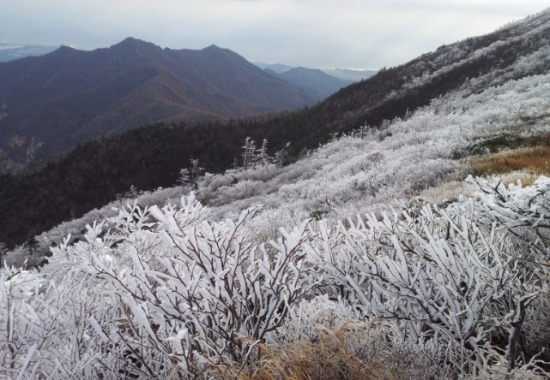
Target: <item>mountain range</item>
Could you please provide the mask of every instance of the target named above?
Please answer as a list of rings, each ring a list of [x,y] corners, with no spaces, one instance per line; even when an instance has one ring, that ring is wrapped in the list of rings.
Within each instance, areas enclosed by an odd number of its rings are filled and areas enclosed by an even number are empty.
[[[300,108],[314,104],[319,98],[262,70],[234,52],[213,45],[200,51],[163,49],[153,44],[130,38],[109,48],[90,51],[80,51],[65,46],[43,56],[25,58],[0,64],[0,151],[4,170],[16,169],[27,164],[46,161],[84,141],[160,121],[178,120],[191,123],[206,120],[234,118]]]
[[[174,185],[180,176],[180,169],[189,167],[190,159],[199,159],[201,166],[210,172],[219,172],[229,168],[241,157],[241,148],[247,135],[258,143],[267,138],[270,154],[284,148],[287,152],[287,164],[307,155],[308,149],[314,149],[339,135],[348,133],[361,127],[363,131],[378,130],[382,139],[392,120],[403,118],[449,94],[460,90],[465,94],[475,94],[491,86],[500,86],[512,80],[548,72],[550,24],[547,11],[523,23],[514,24],[490,34],[465,40],[451,45],[446,45],[398,67],[382,70],[369,79],[350,85],[316,105],[303,110],[253,118],[206,122],[196,125],[177,123],[159,123],[105,139],[82,144],[61,160],[51,162],[42,170],[20,175],[0,176],[0,216],[2,220],[11,220],[1,230],[0,240],[11,245],[21,243],[32,232],[37,233],[51,227],[72,216],[81,215],[93,208],[102,206],[133,186],[141,190],[147,190]],[[71,53],[71,49],[64,49],[54,54]],[[521,112],[521,105],[510,104],[511,109],[515,107]],[[462,128],[457,124],[457,134]]]
[[[318,69],[312,69],[314,70],[318,70],[333,77],[335,77],[348,82],[357,82],[370,77],[374,75],[379,70],[365,69],[357,69],[335,68],[322,68]],[[294,69],[300,68],[301,67],[296,67],[285,64],[269,64],[256,62],[255,64],[262,68],[276,73],[281,74]]]
[[[278,77],[304,90],[318,100],[322,100],[326,98],[342,88],[350,85],[354,81],[341,79],[326,73],[319,69],[312,69],[301,67],[296,67],[281,72],[277,72],[266,69],[265,70],[273,75]]]
[[[39,55],[0,64],[0,172],[14,172],[30,166],[46,162],[82,142],[155,122],[170,121],[193,123],[207,120],[243,117],[310,106],[352,83],[317,69],[272,65],[277,71],[266,68],[262,71],[232,51],[211,46],[200,51],[165,49],[131,37],[109,48],[90,51],[81,51],[64,46],[48,54],[40,55],[54,48],[37,46],[3,47],[0,51],[13,57],[28,54]]]

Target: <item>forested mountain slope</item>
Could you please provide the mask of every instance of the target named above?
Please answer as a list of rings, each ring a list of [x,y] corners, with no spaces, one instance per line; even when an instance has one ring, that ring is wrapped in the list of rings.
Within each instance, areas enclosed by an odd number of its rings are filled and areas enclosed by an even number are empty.
[[[284,166],[284,151],[268,156],[259,139],[240,141],[235,168],[217,174],[205,173],[196,162],[181,172],[179,186],[151,191],[133,191],[107,205],[36,236],[6,255],[7,263],[18,267],[0,270],[1,325],[0,334],[0,374],[8,378],[168,378],[223,379],[268,377],[306,379],[545,379],[549,377],[550,245],[550,184],[548,162],[550,158],[550,56],[547,31],[550,10],[498,31],[511,37],[467,54],[473,59],[513,40],[521,47],[517,31],[541,45],[504,65],[498,59],[494,70],[483,70],[423,105],[372,128],[363,124],[302,155],[301,160]],[[406,98],[406,92],[427,87],[439,75],[431,68],[419,83],[412,81],[386,96],[389,101]],[[50,255],[40,270],[29,269],[45,249]],[[139,152],[151,137],[127,150]],[[89,144],[87,154],[107,153]],[[499,175],[479,178],[490,169]],[[345,97],[353,91],[350,87],[339,94]],[[161,131],[179,130],[162,125]],[[453,66],[439,67],[443,74]]]
[[[304,148],[313,148],[331,139],[334,134],[351,131],[363,125],[363,133],[371,127],[386,129],[389,120],[405,116],[419,107],[428,105],[436,99],[462,90],[465,94],[475,94],[487,88],[513,80],[547,72],[549,64],[549,31],[550,25],[548,12],[543,12],[525,21],[511,25],[486,36],[473,38],[444,47],[401,66],[381,71],[372,78],[345,88],[316,106],[301,111],[248,120],[234,120],[228,123],[206,123],[199,125],[182,125],[162,124],[137,130],[109,139],[84,144],[62,160],[49,165],[41,171],[25,175],[0,177],[0,217],[13,220],[1,230],[0,240],[10,245],[23,242],[33,232],[38,233],[72,216],[76,216],[110,201],[133,186],[144,191],[176,183],[181,167],[189,167],[189,159],[199,159],[202,166],[213,173],[230,167],[235,158],[239,159],[244,138],[249,135],[259,144],[266,137],[271,154],[281,149],[291,142],[288,152],[291,157],[297,157]],[[460,125],[454,131],[460,135]]]
[[[101,138],[110,134],[164,120],[194,122],[201,120],[226,119],[300,108],[312,104],[317,100],[303,91],[265,72],[232,51],[213,46],[200,50],[169,50],[137,39],[129,38],[108,48],[82,52],[65,46],[43,56],[26,58],[0,64],[0,171],[13,170],[29,165],[47,161],[74,147],[76,143]]]
[[[323,100],[342,88],[350,85],[354,81],[341,79],[328,74],[319,69],[313,69],[301,67],[294,67],[279,73],[272,71],[273,74],[292,84],[297,87],[304,89],[307,93],[312,95],[319,101]]]

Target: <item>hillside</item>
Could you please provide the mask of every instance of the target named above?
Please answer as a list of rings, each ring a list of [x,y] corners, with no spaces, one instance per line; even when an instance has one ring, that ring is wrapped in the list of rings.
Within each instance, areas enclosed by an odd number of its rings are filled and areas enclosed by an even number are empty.
[[[75,187],[86,178],[76,174],[99,167],[108,172],[121,169],[113,175],[91,176],[82,188],[93,189],[96,181],[109,188],[118,176],[128,181],[146,178],[169,165],[176,151],[216,157],[206,165],[219,166],[217,152],[236,157],[235,167],[214,175],[193,165],[180,173],[178,186],[148,191],[133,189],[110,203],[35,236],[5,255],[9,267],[0,270],[0,298],[7,305],[0,314],[0,343],[7,354],[0,358],[0,375],[9,378],[159,378],[233,379],[237,378],[352,379],[548,379],[550,358],[550,265],[550,177],[550,9],[485,37],[474,38],[446,47],[340,91],[317,107],[264,119],[194,126],[159,125],[81,146],[62,161],[30,177],[6,177],[24,193],[24,187],[47,189],[45,177],[69,172]],[[360,114],[373,120],[393,114],[378,125],[317,127],[327,133],[347,129],[325,143],[302,140],[300,159],[292,163],[282,155],[281,144],[292,130],[296,138],[309,138],[314,130],[293,128],[309,125],[311,119],[352,123]],[[272,132],[276,154],[241,138],[250,132]],[[390,80],[383,100],[370,99],[363,85],[380,91],[384,78]],[[401,115],[401,102],[416,96],[423,96]],[[1,218],[13,225],[19,216],[16,211]],[[49,257],[39,270],[27,269],[39,262],[47,251]],[[335,109],[350,112],[349,116],[324,113]],[[59,189],[70,184],[55,176]],[[290,129],[272,129],[279,122]],[[416,76],[391,77],[391,72]],[[154,137],[161,134],[169,135],[166,141]],[[152,144],[155,154],[145,151]]]
[[[336,134],[347,133],[362,126],[364,131],[373,128],[387,127],[388,121],[405,116],[441,97],[462,89],[467,94],[475,94],[490,86],[500,85],[508,81],[547,72],[549,64],[547,51],[550,24],[547,13],[542,13],[524,23],[514,24],[488,35],[469,39],[452,45],[445,46],[401,66],[384,70],[371,78],[347,87],[315,106],[304,110],[254,119],[233,120],[228,123],[205,123],[198,125],[162,124],[129,132],[115,137],[82,145],[62,160],[50,164],[41,171],[25,175],[0,177],[0,218],[12,221],[0,230],[0,239],[10,246],[24,242],[32,232],[39,233],[73,216],[77,217],[90,210],[115,199],[116,195],[126,192],[132,185],[141,190],[146,190],[173,185],[178,180],[180,168],[189,166],[190,159],[199,159],[202,166],[210,172],[220,172],[230,167],[235,159],[240,157],[242,145],[246,136],[250,136],[259,144],[266,137],[270,153],[280,150],[290,141],[289,160],[295,160],[306,149],[315,148],[331,139]]]
[[[0,64],[0,102],[2,106],[0,122],[0,171],[12,170],[49,160],[74,147],[77,143],[106,136],[110,134],[164,120],[195,122],[201,120],[225,119],[299,108],[313,103],[314,99],[302,91],[266,73],[233,52],[213,46],[198,51],[163,49],[150,43],[130,38],[109,48],[90,51],[79,51],[65,46],[43,56],[25,58]]]
[[[296,67],[279,73],[273,72],[273,74],[295,86],[302,89],[319,101],[326,98],[342,88],[351,84],[352,80],[344,80],[325,73],[318,69],[312,69],[301,67]]]

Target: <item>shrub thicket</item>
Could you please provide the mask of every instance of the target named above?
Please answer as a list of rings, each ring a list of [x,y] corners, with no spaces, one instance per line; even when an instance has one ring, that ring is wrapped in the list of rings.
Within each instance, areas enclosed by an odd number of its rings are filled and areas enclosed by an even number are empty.
[[[305,221],[292,232],[281,230],[278,239],[257,245],[246,226],[254,210],[244,211],[238,219],[212,222],[206,209],[192,196],[183,198],[179,206],[140,208],[134,204],[120,210],[117,217],[89,226],[83,240],[71,242],[70,237],[56,249],[43,271],[4,269],[0,275],[1,375],[10,378],[235,378],[433,378],[455,378],[461,376],[489,376],[503,372],[542,377],[550,337],[547,257],[550,251],[548,227],[550,179],[542,177],[528,188],[471,179],[478,187],[476,197],[449,204],[445,209],[415,202],[379,216],[371,214],[341,223]]]

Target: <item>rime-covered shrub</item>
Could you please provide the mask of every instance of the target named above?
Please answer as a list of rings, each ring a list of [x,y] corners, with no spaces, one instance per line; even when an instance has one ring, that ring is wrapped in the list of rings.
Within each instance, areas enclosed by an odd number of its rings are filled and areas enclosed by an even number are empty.
[[[502,198],[502,189],[494,188],[492,194],[483,186],[478,194],[480,200],[458,203],[443,211],[428,205],[378,215],[371,214],[331,226],[327,223],[320,222],[318,241],[311,241],[308,259],[323,279],[331,295],[357,308],[365,320],[380,319],[392,321],[399,328],[401,341],[395,344],[426,344],[438,361],[453,366],[456,373],[481,373],[497,357],[504,358],[508,369],[512,370],[517,364],[527,364],[548,345],[538,342],[539,352],[529,351],[522,341],[526,327],[538,319],[548,320],[542,310],[548,305],[547,266],[522,251],[517,242],[537,233],[548,222],[544,211],[548,205],[548,179],[540,179],[533,188],[521,189],[511,188],[505,202]],[[511,236],[506,232],[521,225],[526,230]],[[488,218],[496,219],[499,223],[487,223]]]
[[[0,376],[25,379],[38,378],[207,378],[264,372],[267,358],[301,363],[287,353],[298,352],[326,359],[312,362],[304,374],[319,374],[324,360],[334,375],[364,369],[373,376],[420,378],[489,377],[502,373],[539,377],[549,344],[548,313],[550,302],[547,280],[546,238],[549,179],[542,177],[530,187],[506,186],[487,180],[470,180],[470,187],[477,186],[477,193],[440,209],[416,199],[396,209],[335,222],[330,219],[299,223],[291,233],[281,229],[278,236],[263,244],[253,230],[267,222],[265,218],[253,220],[255,210],[244,210],[236,220],[211,221],[209,211],[192,196],[182,198],[180,205],[142,208],[135,203],[119,210],[118,215],[88,226],[80,239],[65,238],[40,272],[6,268],[0,274]]]
[[[55,281],[46,275],[34,271],[16,270],[8,268],[0,272],[0,377],[14,379],[27,379],[48,378],[55,379],[78,378],[97,378],[98,374],[96,367],[100,365],[104,347],[97,346],[87,318],[94,317],[101,321],[101,315],[106,312],[100,294],[96,293],[89,287],[88,278],[77,271],[71,270],[63,274],[63,281]]]
[[[290,234],[281,229],[282,237],[267,244],[253,245],[244,233],[243,224],[254,214],[253,210],[245,210],[238,220],[211,223],[206,220],[207,210],[191,196],[183,199],[180,208],[170,207],[142,209],[135,205],[121,210],[118,216],[110,221],[113,226],[108,233],[99,225],[90,226],[84,240],[70,245],[65,244],[55,249],[54,260],[58,267],[72,263],[89,277],[89,286],[103,293],[109,306],[109,316],[97,317],[92,309],[88,319],[96,344],[105,348],[98,372],[107,377],[117,374],[140,376],[146,378],[163,378],[179,374],[183,376],[205,375],[215,368],[235,363],[245,365],[257,356],[256,346],[265,341],[266,335],[280,328],[286,321],[290,306],[299,300],[314,284],[308,276],[303,275],[303,255],[300,246],[307,237],[307,221]]]

